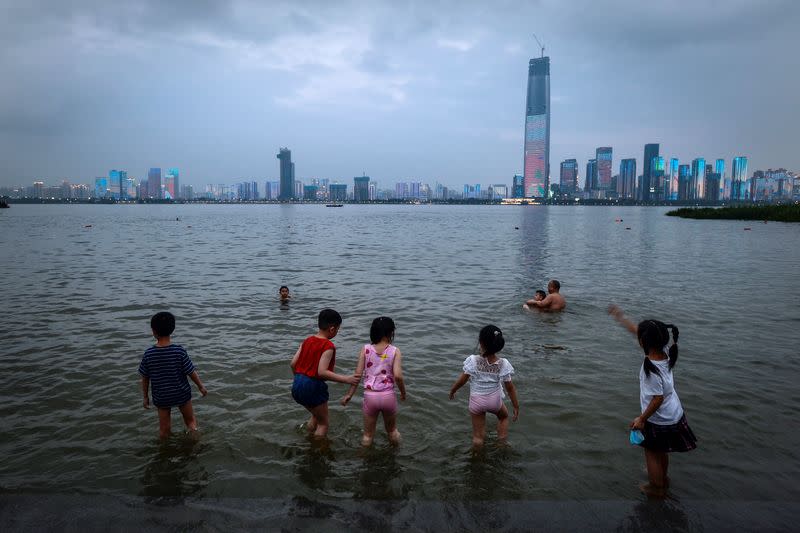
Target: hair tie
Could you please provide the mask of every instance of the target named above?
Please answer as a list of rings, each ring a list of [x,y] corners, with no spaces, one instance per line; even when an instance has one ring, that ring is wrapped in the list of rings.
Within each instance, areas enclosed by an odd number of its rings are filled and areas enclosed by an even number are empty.
[[[501,334],[501,332],[499,329],[495,331],[494,334],[496,336]]]

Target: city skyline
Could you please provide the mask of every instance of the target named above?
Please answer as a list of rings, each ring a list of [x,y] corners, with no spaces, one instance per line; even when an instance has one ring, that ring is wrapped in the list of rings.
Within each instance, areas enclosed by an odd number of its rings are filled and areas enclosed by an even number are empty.
[[[297,178],[354,176],[364,170],[381,181],[416,175],[457,187],[465,180],[489,183],[523,173],[521,109],[525,106],[526,64],[541,53],[531,34],[537,31],[551,60],[551,104],[550,179],[557,183],[558,162],[568,158],[584,160],[599,146],[613,146],[615,159],[641,157],[641,141],[658,140],[667,153],[681,153],[687,161],[709,153],[726,158],[747,153],[752,168],[800,168],[800,156],[794,148],[800,112],[794,104],[800,74],[793,68],[794,30],[800,20],[800,5],[792,2],[672,3],[668,6],[616,1],[610,6],[571,3],[425,4],[406,11],[388,3],[342,5],[277,3],[266,10],[253,4],[158,3],[140,0],[131,7],[95,2],[63,3],[34,2],[0,8],[1,67],[11,81],[0,88],[0,185],[27,183],[36,179],[91,178],[104,168],[148,169],[154,161],[167,161],[182,169],[181,182],[194,185],[243,176],[278,177],[267,171],[273,148],[290,145],[298,161]],[[680,79],[694,79],[694,85],[679,84]]]

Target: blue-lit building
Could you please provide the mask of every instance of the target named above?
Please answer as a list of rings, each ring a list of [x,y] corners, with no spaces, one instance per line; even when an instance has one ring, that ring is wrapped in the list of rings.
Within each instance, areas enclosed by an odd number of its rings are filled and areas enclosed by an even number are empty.
[[[691,200],[692,179],[691,170],[691,166],[687,164],[679,165],[678,176],[678,200],[683,201]]]
[[[650,192],[649,197],[651,201],[662,201],[666,199],[666,188],[665,161],[662,156],[656,156],[651,160],[650,167]]]
[[[597,189],[597,163],[596,159],[588,159],[586,167],[586,173],[584,191],[587,192],[593,191]]]
[[[560,167],[560,193],[563,195],[573,195],[576,193],[578,186],[577,180],[578,174],[578,164],[576,159],[568,159],[561,162]]]
[[[179,169],[174,167],[172,168],[168,168],[166,178],[169,178],[170,184],[168,190],[173,199],[176,199],[180,197],[180,192]]]
[[[514,175],[512,182],[512,198],[524,198],[524,177],[521,175]]]
[[[110,191],[109,181],[107,177],[95,177],[94,198],[105,198],[111,194]]]
[[[731,200],[736,201],[745,201],[750,200],[750,189],[748,177],[748,161],[747,157],[741,156],[733,158],[731,170]]]
[[[598,147],[596,150],[596,170],[595,189],[606,191],[611,187],[612,171],[612,147]]]
[[[706,194],[705,195],[706,175],[706,163],[704,158],[697,158],[692,161],[692,187],[690,200],[695,200],[700,201],[705,200]]]
[[[724,159],[716,159],[715,163],[714,172],[719,175],[719,180],[718,191],[717,195],[718,201],[724,201],[729,199],[729,189],[726,196],[725,162]]]
[[[636,199],[636,185],[637,167],[635,158],[629,158],[620,160],[619,175],[617,179],[617,193],[620,199]]]
[[[668,183],[668,193],[667,200],[672,201],[678,201],[679,183],[679,160],[676,158],[671,158],[670,163]]]
[[[548,195],[549,185],[550,112],[550,70],[549,57],[530,59],[529,63],[525,121],[524,160],[524,197],[533,198],[543,198]]]
[[[639,198],[643,201],[651,201],[651,196],[656,190],[655,184],[653,183],[651,165],[654,158],[659,156],[660,145],[657,143],[649,143],[644,146],[643,175],[641,190],[639,192]]]

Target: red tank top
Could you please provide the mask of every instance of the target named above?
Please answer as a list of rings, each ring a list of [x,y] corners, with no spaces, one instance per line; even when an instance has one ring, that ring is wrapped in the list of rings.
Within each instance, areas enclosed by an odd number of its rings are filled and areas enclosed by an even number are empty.
[[[313,378],[318,378],[318,372],[319,362],[323,353],[330,349],[334,352],[328,367],[328,371],[333,371],[335,366],[335,346],[329,339],[325,339],[314,336],[310,336],[302,343],[300,354],[294,370],[296,374],[303,374]]]

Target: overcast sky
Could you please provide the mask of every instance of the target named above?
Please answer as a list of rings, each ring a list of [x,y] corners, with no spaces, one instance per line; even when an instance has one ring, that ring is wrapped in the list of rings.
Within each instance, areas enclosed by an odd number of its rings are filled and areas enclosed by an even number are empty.
[[[543,40],[551,60],[551,174],[556,177],[561,159],[577,157],[583,177],[586,161],[598,146],[613,146],[615,174],[623,157],[636,157],[641,168],[644,142],[660,142],[665,157],[713,159],[747,155],[751,170],[781,166],[800,171],[800,2],[795,0],[537,1],[280,2],[184,0],[178,1],[0,1],[0,185],[29,183],[35,179],[89,182],[114,167],[142,179],[150,166],[180,167],[183,184],[231,183],[245,179],[278,179],[278,147],[291,148],[298,178],[319,177],[351,181],[363,172],[387,186],[406,178],[457,186],[467,183],[507,183],[522,170],[524,114],[528,59],[540,55],[532,31]]]

